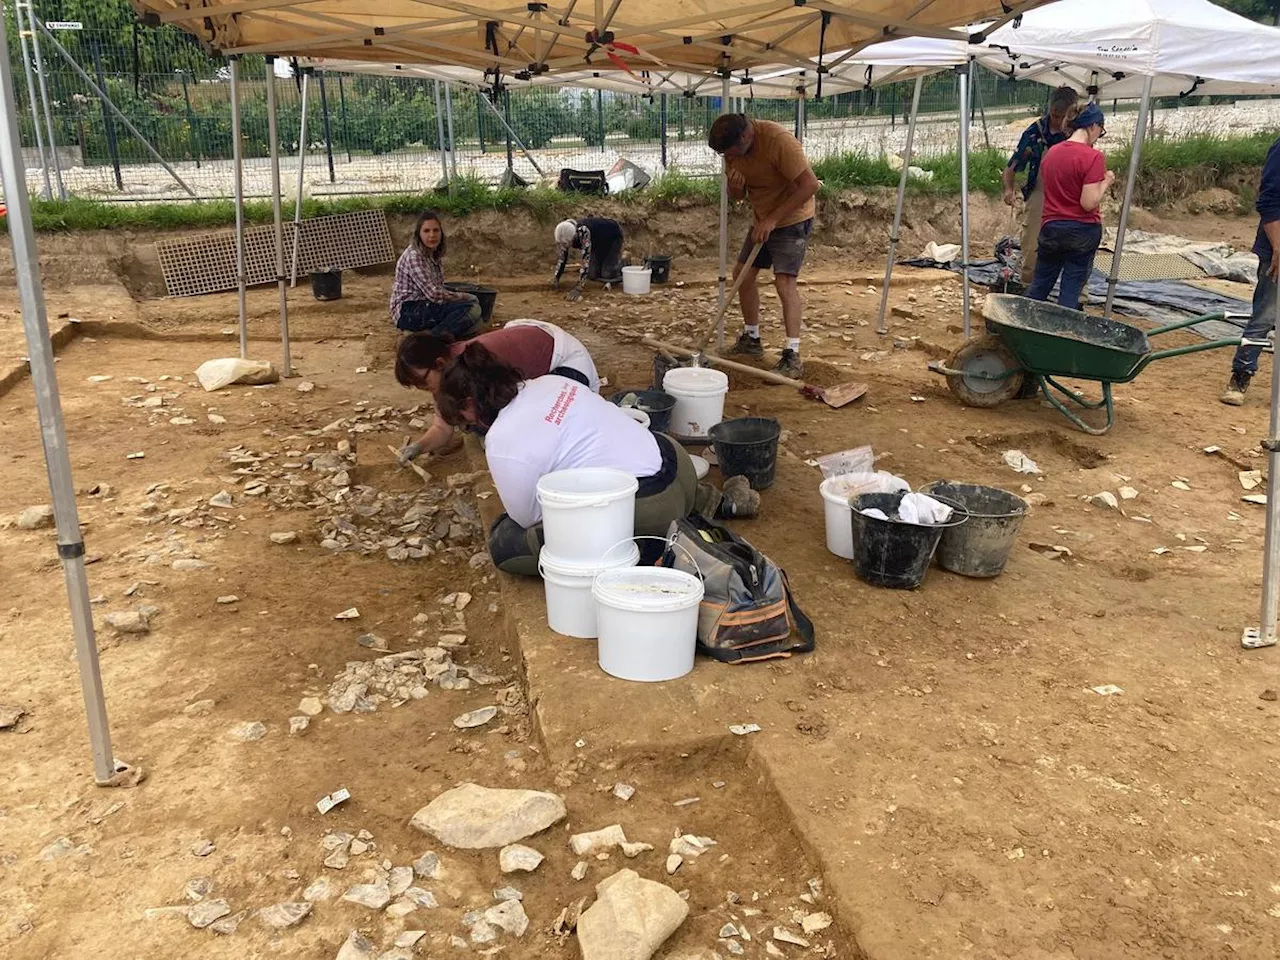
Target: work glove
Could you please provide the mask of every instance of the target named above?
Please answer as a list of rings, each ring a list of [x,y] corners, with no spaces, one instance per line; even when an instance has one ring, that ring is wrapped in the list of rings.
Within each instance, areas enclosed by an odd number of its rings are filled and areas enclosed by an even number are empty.
[[[424,452],[424,448],[422,444],[418,442],[412,442],[407,444],[398,452],[397,457],[398,462],[402,466],[406,465],[417,458]]]
[[[566,295],[566,300],[570,302],[576,302],[581,299],[583,290],[580,286],[576,286]]]

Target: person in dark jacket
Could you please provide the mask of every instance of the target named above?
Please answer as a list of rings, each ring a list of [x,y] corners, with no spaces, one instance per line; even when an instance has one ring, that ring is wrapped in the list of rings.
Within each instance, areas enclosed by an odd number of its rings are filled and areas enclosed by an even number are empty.
[[[1253,298],[1251,316],[1242,334],[1242,341],[1234,356],[1230,381],[1220,400],[1225,404],[1235,406],[1243,405],[1250,381],[1257,372],[1260,354],[1268,342],[1268,333],[1274,329],[1277,317],[1277,289],[1280,276],[1280,138],[1270,148],[1264,164],[1256,205],[1260,221],[1252,250],[1259,258],[1258,279]]]
[[[616,221],[605,218],[588,217],[566,220],[557,225],[554,235],[558,253],[557,265],[551,284],[552,289],[558,290],[572,250],[581,250],[582,261],[577,283],[565,298],[576,302],[581,296],[587,279],[609,283],[620,282],[622,277],[621,258],[623,247],[623,230]]]

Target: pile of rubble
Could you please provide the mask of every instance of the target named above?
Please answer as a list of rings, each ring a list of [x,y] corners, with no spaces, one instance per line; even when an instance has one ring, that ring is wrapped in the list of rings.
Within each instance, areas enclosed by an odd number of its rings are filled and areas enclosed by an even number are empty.
[[[474,684],[485,686],[499,683],[503,680],[480,665],[462,666],[454,663],[448,650],[438,645],[391,654],[369,661],[351,661],[329,687],[326,702],[334,713],[373,713],[384,702],[396,707],[412,700],[425,699],[430,683],[444,690],[468,690]]]

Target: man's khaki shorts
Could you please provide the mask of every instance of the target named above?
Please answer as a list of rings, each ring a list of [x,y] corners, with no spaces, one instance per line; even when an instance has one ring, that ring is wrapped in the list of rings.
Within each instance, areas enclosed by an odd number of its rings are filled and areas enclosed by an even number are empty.
[[[810,219],[799,223],[774,229],[752,265],[760,269],[772,269],[775,275],[798,276],[805,257],[814,220]],[[754,246],[754,240],[749,233],[738,257],[738,263],[746,263]]]

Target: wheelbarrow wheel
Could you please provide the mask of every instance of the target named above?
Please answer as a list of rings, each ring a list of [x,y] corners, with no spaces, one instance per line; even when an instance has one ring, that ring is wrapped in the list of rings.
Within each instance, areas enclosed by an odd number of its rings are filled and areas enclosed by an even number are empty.
[[[1021,393],[1025,378],[1024,371],[1012,352],[997,336],[986,336],[967,341],[948,359],[947,368],[958,372],[947,376],[948,385],[953,394],[967,406],[982,408],[995,407]]]

